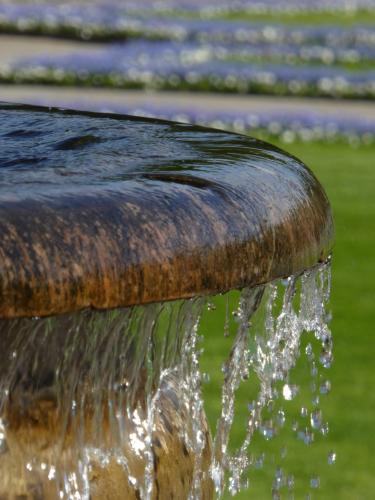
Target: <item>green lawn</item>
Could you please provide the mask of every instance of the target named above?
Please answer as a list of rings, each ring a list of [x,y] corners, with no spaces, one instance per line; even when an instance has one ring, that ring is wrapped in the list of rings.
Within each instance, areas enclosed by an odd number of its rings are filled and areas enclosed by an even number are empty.
[[[291,12],[281,12],[257,13],[236,11],[229,14],[223,14],[223,17],[227,19],[244,20],[274,23],[282,23],[296,25],[309,25],[313,24],[322,25],[338,25],[348,27],[357,24],[369,24],[375,21],[375,10],[365,10],[351,11],[325,12],[313,11]]]
[[[277,464],[296,475],[296,498],[304,498],[307,492],[312,493],[312,498],[350,500],[365,500],[374,498],[375,449],[375,393],[372,386],[374,379],[374,359],[375,351],[373,341],[375,295],[374,291],[375,275],[375,145],[356,149],[346,145],[313,143],[309,144],[295,143],[287,146],[278,144],[303,160],[313,170],[324,186],[333,206],[336,230],[336,238],[333,263],[333,285],[331,305],[333,316],[331,326],[335,340],[334,364],[327,374],[332,383],[331,395],[322,397],[322,409],[330,424],[330,431],[327,438],[319,437],[310,447],[286,436],[284,441],[266,442],[262,437],[256,438],[252,450],[257,453],[264,449],[270,450],[268,462],[263,469],[251,472],[250,478],[252,485],[249,491],[239,495],[238,498],[270,498],[273,474]],[[202,360],[203,370],[211,373],[211,382],[205,386],[208,413],[211,423],[215,423],[220,402],[218,395],[222,377],[218,368],[228,352],[230,340],[223,337],[224,299],[220,298],[217,310],[207,314],[203,321],[202,330],[206,337],[206,350]],[[246,412],[246,404],[250,399],[248,393],[240,390],[236,424],[233,430],[233,441],[238,443],[243,432]],[[301,362],[294,377],[302,381],[303,386],[307,384],[306,367]],[[321,487],[317,490],[309,490],[309,479],[314,473],[321,477]],[[336,465],[327,466],[327,454],[332,448],[337,454]],[[281,459],[277,451],[285,440],[288,451],[287,458]],[[282,498],[288,498],[285,489]]]
[[[375,10],[358,9],[360,10],[346,11],[340,10],[329,12],[309,10],[280,12],[277,11],[264,13],[238,10],[231,12],[220,11],[207,14],[208,18],[237,20],[242,21],[261,22],[296,25],[298,26],[305,25],[330,25],[348,27],[360,24],[365,24],[369,25],[375,21]],[[196,18],[202,14],[194,12],[180,10],[164,10],[158,15],[166,17],[173,17]],[[136,10],[133,12],[144,15],[149,15],[150,11]]]

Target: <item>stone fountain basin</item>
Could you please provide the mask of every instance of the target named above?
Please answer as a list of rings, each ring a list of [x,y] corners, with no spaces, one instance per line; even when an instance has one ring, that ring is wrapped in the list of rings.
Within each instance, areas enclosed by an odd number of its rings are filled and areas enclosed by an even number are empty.
[[[88,492],[91,499],[212,497],[218,481],[210,473],[213,460],[223,469],[223,441],[212,441],[201,398],[197,328],[204,300],[200,297],[242,288],[242,314],[236,338],[246,340],[250,317],[258,306],[265,288],[254,286],[299,273],[327,259],[332,246],[333,228],[330,206],[320,183],[303,163],[270,144],[228,132],[163,121],[2,103],[0,107],[0,396],[0,497],[57,498],[58,488],[65,498],[80,497]],[[159,318],[163,307],[174,321],[171,335],[164,335]],[[234,351],[247,360],[246,348],[240,349],[234,343]],[[195,301],[161,302],[196,297]],[[73,475],[78,484],[68,482]]]
[[[1,154],[0,159],[0,318],[48,316],[89,308],[104,309],[211,294],[258,284],[298,273],[326,259],[332,247],[333,225],[329,203],[321,186],[311,171],[299,160],[267,143],[233,133],[158,120],[2,103],[0,107]]]

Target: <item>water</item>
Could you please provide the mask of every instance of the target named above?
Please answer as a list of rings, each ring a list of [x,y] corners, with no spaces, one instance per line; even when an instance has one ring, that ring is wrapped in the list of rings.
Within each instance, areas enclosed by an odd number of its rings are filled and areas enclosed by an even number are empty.
[[[5,201],[32,197],[41,200],[57,197],[87,193],[121,193],[125,190],[133,195],[146,186],[152,196],[152,188],[155,184],[166,198],[170,190],[191,185],[202,190],[212,187],[219,192],[226,190],[235,195],[235,188],[240,185],[244,193],[252,190],[252,185],[247,186],[244,182],[249,182],[244,175],[251,175],[253,183],[262,181],[262,191],[270,191],[274,197],[275,184],[274,171],[282,171],[283,178],[277,179],[278,193],[289,197],[294,205],[303,196],[306,183],[315,188],[316,179],[299,160],[273,146],[249,137],[218,130],[204,129],[194,126],[120,115],[83,113],[74,111],[50,111],[46,108],[0,103],[0,135],[2,148],[0,152],[0,181],[1,199]],[[296,182],[295,191],[290,192],[290,181]]]
[[[221,408],[215,428],[209,432],[204,410],[203,386],[210,383],[200,367],[210,340],[200,337],[202,317],[215,314],[215,299],[200,298],[98,312],[86,310],[79,313],[48,318],[1,320],[0,346],[8,361],[1,366],[0,391],[0,492],[43,492],[48,497],[76,499],[100,498],[109,487],[108,477],[114,477],[122,490],[143,499],[172,492],[176,498],[208,498],[214,489],[218,498],[226,491],[233,495],[246,488],[263,466],[274,467],[273,482],[269,485],[270,497],[279,498],[282,491],[294,492],[295,474],[279,465],[288,459],[288,447],[297,440],[309,446],[329,433],[322,403],[331,388],[327,370],[333,361],[331,334],[327,324],[326,304],[329,298],[330,266],[326,263],[304,273],[284,280],[241,291],[238,303],[234,307],[227,297],[222,331],[207,331],[205,337],[225,335],[233,344],[222,367]],[[247,421],[240,444],[231,440],[239,401],[237,395],[244,387],[251,399],[246,405]],[[301,357],[307,364],[308,392],[301,407],[299,399],[306,388],[293,379],[293,369]],[[265,444],[274,440],[282,443],[277,456],[264,454],[253,456],[259,437]],[[320,478],[312,471],[306,490],[320,488]],[[332,449],[322,460],[332,465],[337,457]],[[172,476],[172,485],[168,485],[167,475]]]

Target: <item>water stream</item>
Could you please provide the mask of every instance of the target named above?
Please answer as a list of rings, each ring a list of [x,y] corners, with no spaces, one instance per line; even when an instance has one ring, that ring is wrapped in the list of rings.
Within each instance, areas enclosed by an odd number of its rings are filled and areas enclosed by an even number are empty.
[[[330,266],[329,261],[298,276],[241,291],[235,307],[231,295],[227,301],[227,313],[221,331],[201,331],[201,317],[215,314],[215,298],[199,298],[100,312],[86,310],[78,313],[47,318],[1,320],[0,349],[8,361],[1,365],[0,390],[0,492],[30,493],[30,489],[54,498],[89,499],[94,494],[98,479],[107,469],[141,499],[153,499],[163,479],[163,463],[157,451],[168,447],[171,451],[183,448],[185,457],[194,457],[184,462],[189,499],[204,498],[211,487],[219,498],[226,492],[234,495],[250,483],[264,461],[264,456],[254,456],[252,442],[260,435],[267,441],[284,432],[288,416],[285,406],[299,393],[298,381],[293,381],[293,367],[302,356],[306,359],[310,370],[312,405],[300,409],[303,424],[292,421],[293,436],[308,445],[318,436],[326,436],[328,429],[319,399],[331,389],[325,372],[332,362],[332,339],[327,323],[329,316],[326,310],[330,285]],[[200,366],[204,358],[203,346],[224,334],[232,340],[232,347],[222,367],[222,385],[221,406],[216,426],[208,432],[202,388],[211,385]],[[231,440],[238,402],[236,392],[248,389],[247,421],[240,444]],[[294,476],[275,466],[275,480],[269,487],[276,500],[283,488],[293,492]],[[311,485],[319,485],[319,477],[313,477]],[[336,460],[333,451],[329,460]]]

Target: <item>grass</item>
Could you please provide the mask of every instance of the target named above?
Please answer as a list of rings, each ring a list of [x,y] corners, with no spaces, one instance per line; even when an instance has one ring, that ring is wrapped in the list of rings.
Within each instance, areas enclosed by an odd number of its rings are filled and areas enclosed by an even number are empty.
[[[261,12],[241,10],[239,10],[206,13],[202,16],[210,19],[221,19],[282,24],[302,26],[300,25],[332,25],[345,27],[349,27],[357,25],[371,25],[375,20],[375,9],[368,9],[327,11],[316,10],[290,11],[279,12],[277,11]],[[201,13],[192,11],[175,10],[169,10],[165,9],[158,14],[162,17],[172,17],[193,18],[202,17]],[[135,14],[149,15],[149,11],[139,10],[134,10]]]
[[[313,10],[309,11],[286,11],[282,12],[272,11],[263,13],[254,11],[233,10],[232,12],[220,11],[207,14],[191,11],[165,9],[159,12],[156,17],[171,18],[196,19],[200,18],[232,20],[294,26],[318,26],[322,25],[348,28],[360,25],[372,26],[375,22],[375,9],[368,9],[328,11]],[[63,38],[67,39],[104,42],[124,41],[134,38],[142,37],[142,32],[130,29],[119,30],[103,27],[93,27],[89,30],[83,31],[80,27],[68,22],[55,25],[36,20],[20,30],[16,22],[5,20],[0,20],[0,34],[17,34],[35,36],[47,36]],[[151,10],[134,9],[131,14],[155,18],[155,13]],[[148,39],[159,39],[158,35],[147,34]],[[164,39],[165,35],[159,38]]]
[[[275,467],[278,463],[296,475],[296,498],[304,498],[309,491],[314,499],[367,500],[373,498],[375,459],[375,437],[374,428],[375,392],[371,389],[374,378],[373,362],[375,351],[373,346],[375,261],[374,257],[375,239],[374,223],[375,217],[375,174],[374,165],[375,145],[356,149],[344,144],[334,145],[319,143],[295,143],[287,146],[278,144],[303,160],[313,170],[324,186],[333,206],[336,230],[336,238],[333,263],[333,285],[331,303],[333,318],[331,325],[335,343],[335,361],[327,376],[332,381],[332,392],[322,403],[323,411],[330,424],[330,431],[327,438],[318,439],[309,448],[294,439],[287,439],[288,454],[284,462],[276,455],[275,464],[268,464],[261,470],[251,473],[252,486],[249,491],[237,496],[242,499],[255,498],[270,498],[272,481]],[[224,299],[220,297],[217,310],[204,319],[202,329],[206,336],[206,351],[203,358],[203,369],[211,373],[211,383],[206,386],[207,412],[212,425],[216,422],[219,406],[219,396],[222,377],[219,369],[213,370],[213,366],[219,367],[229,350],[230,340],[223,337],[222,332],[225,305]],[[239,443],[244,429],[245,408],[250,396],[245,391],[240,391],[237,418],[232,437],[234,442]],[[256,452],[268,448],[271,456],[282,442],[266,442],[261,437],[251,448]],[[321,487],[316,490],[309,489],[309,480],[314,473],[321,476]],[[327,453],[331,448],[337,452],[337,463],[332,466],[327,466]],[[306,383],[306,366],[301,365],[294,376]]]
[[[316,11],[289,12],[273,12],[261,13],[241,11],[236,11],[232,13],[221,15],[226,19],[255,21],[271,23],[276,23],[296,25],[331,25],[348,27],[360,24],[370,24],[375,21],[375,10],[367,10],[327,12]]]
[[[265,56],[260,56],[248,54],[245,55],[241,54],[230,54],[227,56],[223,57],[223,60],[229,62],[236,62],[246,64],[283,64],[289,66],[310,67],[314,66],[335,67],[354,72],[357,71],[371,70],[375,69],[375,60],[367,60],[363,59],[351,62],[340,60],[336,60],[328,64],[319,59],[305,60],[298,55],[292,56],[273,55]]]
[[[71,70],[63,70],[56,72],[55,68],[47,67],[42,69],[36,68],[17,69],[8,73],[0,74],[0,84],[26,84],[87,87],[129,89],[133,90],[164,91],[207,92],[226,94],[242,94],[283,96],[316,97],[348,99],[373,100],[375,95],[375,88],[365,81],[362,85],[351,84],[344,88],[334,87],[327,89],[321,87],[317,81],[299,81],[297,87],[291,88],[290,82],[279,80],[275,82],[266,82],[255,79],[246,79],[236,78],[228,83],[228,78],[221,76],[213,80],[209,73],[203,74],[194,82],[190,81],[183,75],[172,81],[169,77],[155,74],[147,81],[142,77],[130,78],[121,72],[104,73],[98,72],[80,74]]]

